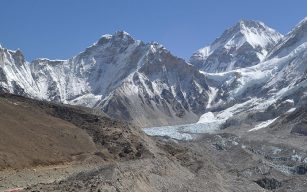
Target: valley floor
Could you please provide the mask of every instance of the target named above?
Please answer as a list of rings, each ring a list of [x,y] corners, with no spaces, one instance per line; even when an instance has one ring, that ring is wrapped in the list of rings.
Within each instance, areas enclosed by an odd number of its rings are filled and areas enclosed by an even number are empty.
[[[9,95],[0,96],[0,101],[2,117],[7,116],[6,121],[0,121],[9,124],[14,122],[9,120],[18,114],[19,122],[28,126],[28,130],[21,126],[15,126],[15,129],[0,129],[6,134],[1,134],[1,141],[6,148],[1,149],[0,191],[73,191],[109,191],[120,192],[133,191],[140,192],[147,191],[184,192],[188,191],[197,192],[203,191],[214,192],[227,192],[231,191],[240,192],[256,192],[271,190],[281,192],[291,191],[300,192],[305,192],[307,187],[307,155],[305,146],[306,138],[302,129],[294,133],[290,133],[292,127],[303,120],[306,115],[305,108],[296,110],[291,114],[283,115],[270,126],[254,131],[249,131],[252,127],[246,120],[245,116],[236,116],[242,120],[240,125],[229,123],[221,130],[208,133],[193,133],[193,139],[183,140],[178,140],[165,136],[150,137],[146,135],[138,128],[125,123],[113,120],[88,109],[55,104]],[[20,147],[16,147],[15,143],[5,139],[4,135],[13,133],[17,136],[22,137],[29,135],[28,131],[34,131],[37,136],[28,139],[37,144],[32,148],[27,147],[30,143],[26,140],[20,140]],[[32,125],[37,114],[38,111],[44,119],[64,126],[54,135],[52,130],[57,130],[56,127],[38,123],[41,127]],[[66,151],[71,153],[58,153],[57,157],[65,159],[60,162],[54,161],[54,157],[41,156],[37,150],[48,153],[50,149],[57,151]],[[59,144],[54,146],[41,139],[42,135],[39,128],[46,130],[53,142]],[[80,145],[80,140],[91,144],[91,148],[71,148],[71,146]],[[76,140],[70,130],[75,130],[79,133]],[[70,145],[66,146],[64,138],[70,138]],[[28,156],[25,149],[32,153]],[[28,113],[21,113],[26,109]],[[27,146],[24,150],[21,146]]]
[[[15,171],[1,171],[1,179],[7,184],[1,188],[24,188],[24,191],[175,191],[197,191],[220,192],[234,191],[238,192],[253,191],[263,191],[272,190],[282,192],[290,191],[303,192],[307,187],[307,167],[301,162],[293,157],[292,153],[294,149],[286,145],[278,145],[267,142],[256,142],[244,140],[232,134],[222,133],[220,134],[203,134],[199,139],[191,141],[178,141],[157,137],[152,140],[149,140],[154,156],[136,160],[122,161],[110,163],[101,162],[91,163],[87,160],[77,164],[45,167]]]

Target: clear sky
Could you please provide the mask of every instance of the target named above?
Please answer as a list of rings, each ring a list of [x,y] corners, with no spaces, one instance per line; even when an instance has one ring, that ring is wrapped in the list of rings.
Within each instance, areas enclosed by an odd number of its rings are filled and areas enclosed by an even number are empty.
[[[52,59],[65,59],[74,56],[99,39],[101,35],[108,33],[111,34],[118,30],[125,30],[135,38],[147,42],[156,41],[162,44],[174,54],[183,58],[187,58],[196,50],[210,43],[225,30],[241,19],[249,19],[260,20],[282,33],[286,33],[307,15],[307,1],[300,0],[180,0],[0,0],[0,43],[5,47],[11,49],[21,48],[28,61],[40,57],[44,57]]]

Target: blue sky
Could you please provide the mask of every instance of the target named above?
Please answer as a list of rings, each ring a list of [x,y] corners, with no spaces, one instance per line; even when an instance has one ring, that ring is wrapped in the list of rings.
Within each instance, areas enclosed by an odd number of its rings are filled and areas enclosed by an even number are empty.
[[[4,47],[12,49],[20,48],[25,54],[27,61],[40,57],[44,57],[52,59],[65,59],[74,56],[99,39],[102,34],[113,33],[118,30],[125,30],[137,39],[147,42],[154,41],[161,43],[174,54],[183,58],[188,58],[194,51],[210,43],[225,30],[241,19],[249,19],[260,20],[282,33],[286,33],[302,19],[306,16],[307,1],[299,0],[259,0],[255,1],[247,0],[81,0],[1,0],[0,25],[0,42]]]

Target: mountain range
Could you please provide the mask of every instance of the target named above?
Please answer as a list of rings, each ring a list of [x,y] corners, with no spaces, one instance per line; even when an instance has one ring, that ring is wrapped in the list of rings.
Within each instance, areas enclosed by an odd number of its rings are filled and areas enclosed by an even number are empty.
[[[304,90],[306,82],[307,19],[303,19],[291,32],[284,36],[261,22],[255,21],[242,20],[227,30],[209,46],[199,49],[191,57],[189,62],[175,56],[163,46],[155,42],[147,43],[135,39],[127,32],[119,31],[112,35],[103,35],[98,41],[75,56],[67,60],[37,59],[31,62],[26,61],[24,55],[20,50],[14,51],[0,47],[0,92],[11,93],[37,99],[67,104],[84,106],[100,110],[113,118],[127,121],[142,127],[150,127],[193,123],[197,122],[202,115],[214,112],[218,114],[236,105],[243,103],[247,110],[253,109],[252,105],[257,106],[255,110],[265,110],[284,101],[292,99],[292,107],[299,105],[304,102],[305,94]]]
[[[283,35],[261,22],[242,20],[227,30],[210,45],[196,51],[188,61],[175,56],[163,46],[157,42],[146,43],[135,39],[127,32],[119,31],[111,35],[104,35],[96,42],[77,55],[67,60],[52,60],[43,58],[28,62],[20,50],[13,51],[0,46],[0,190],[7,191],[166,191],[174,192],[201,191],[219,192],[274,191],[282,192],[287,191],[306,192],[307,152],[306,146],[307,126],[307,17],[300,22],[287,34]]]

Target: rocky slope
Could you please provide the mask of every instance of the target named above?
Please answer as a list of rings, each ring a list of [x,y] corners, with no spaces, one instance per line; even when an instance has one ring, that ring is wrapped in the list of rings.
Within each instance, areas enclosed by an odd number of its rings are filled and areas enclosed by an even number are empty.
[[[203,189],[214,192],[239,191],[237,192],[253,191],[258,192],[271,190],[280,192],[287,191],[304,191],[306,187],[306,176],[307,172],[306,163],[307,154],[304,144],[305,137],[300,122],[304,119],[306,111],[305,107],[285,115],[268,128],[253,132],[253,134],[246,134],[246,130],[250,130],[250,125],[237,127],[238,126],[229,127],[214,134],[199,134],[197,139],[186,142],[165,138],[148,138],[136,129],[119,122],[111,120],[89,109],[52,104],[9,95],[3,95],[0,101],[16,107],[15,103],[22,107],[27,105],[29,111],[28,116],[32,115],[32,110],[40,110],[41,114],[47,113],[58,123],[64,121],[77,127],[77,130],[84,130],[87,137],[91,138],[97,147],[96,152],[91,155],[78,154],[73,163],[47,167],[36,167],[32,170],[22,169],[16,171],[0,170],[0,190],[14,187],[18,187],[20,191],[166,191],[203,191]],[[40,150],[44,140],[37,139],[35,148]],[[28,145],[22,145],[19,150],[29,150]],[[49,137],[57,136],[57,132],[50,132]],[[23,111],[18,111],[14,114],[22,115]],[[19,126],[19,130],[25,129],[23,126]],[[60,127],[60,131],[68,129]],[[293,126],[292,131],[287,126]],[[233,129],[237,130],[235,135]],[[295,134],[290,134],[293,130]]]
[[[280,143],[280,141],[266,139],[259,141],[260,138],[258,134],[253,138],[226,133],[219,133],[217,134],[209,134],[199,135],[199,138],[189,142],[177,141],[165,138],[154,138],[155,146],[155,158],[150,158],[118,163],[114,165],[103,166],[76,174],[64,180],[47,184],[40,184],[32,186],[26,188],[25,191],[69,191],[73,190],[78,191],[202,191],[205,189],[210,192],[243,191],[281,191],[304,191],[306,187],[306,177],[307,171],[305,162],[306,158],[306,150],[300,148],[294,140],[301,139],[300,136],[292,136],[288,143]]]
[[[0,131],[1,135],[0,144],[0,170],[5,168],[22,169],[20,168],[42,165],[47,165],[64,163],[70,161],[74,156],[78,156],[78,154],[88,154],[93,153],[97,150],[95,144],[85,131],[68,122],[49,115],[42,109],[36,107],[34,103],[25,102],[19,99],[13,99],[9,97],[5,97],[1,96],[0,101]],[[39,119],[37,116],[39,113]]]
[[[208,154],[207,146],[203,146],[201,152],[166,140],[153,140],[142,133],[139,129],[128,124],[113,120],[91,109],[57,104],[29,99],[14,95],[4,94],[0,96],[1,116],[0,126],[1,130],[0,149],[0,190],[18,191],[130,191],[200,191],[205,188],[211,191],[227,191],[232,190],[239,191],[250,190],[258,191],[262,189],[255,183],[242,178],[237,182],[236,177],[219,169]],[[246,182],[244,186],[238,184],[242,182]],[[39,113],[41,118],[36,118]]]
[[[40,165],[49,165],[66,163],[76,159],[94,156],[101,157],[106,161],[135,159],[144,157],[150,154],[143,139],[143,135],[134,127],[128,124],[113,120],[96,111],[89,109],[56,104],[52,104],[47,102],[28,99],[19,96],[7,94],[1,94],[0,99],[1,113],[0,122],[1,139],[0,144],[0,169],[8,168],[19,169],[27,167],[34,167]]]

